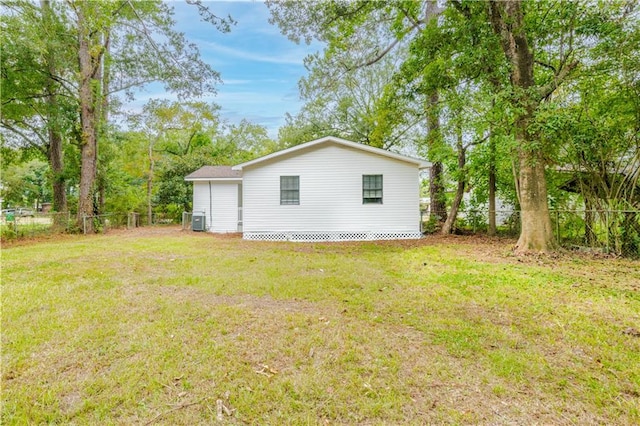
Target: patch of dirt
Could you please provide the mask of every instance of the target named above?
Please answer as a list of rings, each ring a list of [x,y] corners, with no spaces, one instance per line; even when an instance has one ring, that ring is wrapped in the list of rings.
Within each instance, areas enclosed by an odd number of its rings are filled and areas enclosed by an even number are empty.
[[[391,387],[401,394],[410,395],[411,403],[404,404],[401,409],[405,423],[421,418],[424,423],[441,423],[454,409],[463,423],[486,424],[564,424],[569,417],[582,424],[606,422],[589,412],[590,408],[575,402],[570,408],[562,401],[552,399],[534,384],[513,385],[480,369],[474,359],[451,356],[445,347],[433,343],[428,334],[406,325],[375,323],[355,317],[333,305],[297,300],[280,300],[267,296],[240,295],[236,296],[216,295],[196,288],[136,286],[124,290],[134,299],[148,301],[151,294],[179,303],[195,304],[199,307],[227,305],[242,308],[248,317],[231,326],[228,334],[215,337],[236,350],[239,357],[256,373],[255,380],[260,381],[282,376],[301,388],[310,388],[309,380],[324,383],[323,371],[335,378],[325,383],[340,383],[356,392],[383,393]],[[342,398],[341,391],[330,386],[325,391],[329,398]],[[495,393],[494,389],[504,389],[504,393]],[[389,369],[389,365],[395,365],[397,369]]]
[[[63,414],[69,417],[73,417],[74,413],[75,413],[81,409],[83,404],[83,400],[81,394],[77,391],[73,391],[73,392],[60,396],[60,409]]]
[[[146,237],[169,236],[175,236],[185,234],[193,234],[194,236],[208,234],[203,232],[194,232],[190,230],[183,230],[181,226],[177,225],[163,225],[161,226],[147,226],[128,229],[124,228],[116,229],[110,229],[104,234],[109,235],[115,235],[123,237]]]
[[[303,313],[320,317],[330,315],[335,316],[341,312],[333,305],[314,303],[297,299],[280,300],[267,296],[243,295],[218,295],[201,289],[190,287],[160,286],[162,287],[139,284],[122,288],[123,294],[127,299],[139,299],[141,303],[147,301],[150,296],[161,296],[176,303],[191,303],[195,301],[199,304],[207,306],[235,306],[254,311],[264,312]]]
[[[339,252],[357,252],[360,247],[371,244],[392,250],[404,250],[427,246],[456,246],[456,251],[471,255],[480,261],[507,261],[528,264],[552,264],[564,260],[578,259],[607,261],[617,257],[596,251],[572,251],[563,249],[550,253],[532,253],[524,255],[518,255],[514,254],[516,239],[505,237],[491,237],[484,235],[451,235],[429,234],[418,240],[389,240],[354,242],[327,242],[305,243],[271,242],[254,241],[249,243],[256,244],[267,244],[275,246],[293,246],[296,251],[305,252],[316,252],[318,248],[329,249]],[[131,238],[169,236],[181,236],[204,239],[229,241],[242,239],[242,233],[217,234],[206,232],[195,232],[188,229],[184,231],[180,225],[164,225],[160,226],[148,226],[129,229],[124,228],[116,229],[110,229],[103,234],[93,234],[84,236],[77,234],[49,234],[10,240],[1,241],[3,248],[27,245],[43,242],[52,241],[57,242],[82,238],[94,238],[108,236],[117,236],[121,238]]]
[[[14,247],[27,246],[32,245],[38,243],[49,242],[53,242],[57,243],[65,241],[70,241],[77,238],[78,236],[73,234],[61,233],[57,233],[55,234],[46,234],[28,237],[22,237],[18,239],[3,239],[1,242],[2,249]]]

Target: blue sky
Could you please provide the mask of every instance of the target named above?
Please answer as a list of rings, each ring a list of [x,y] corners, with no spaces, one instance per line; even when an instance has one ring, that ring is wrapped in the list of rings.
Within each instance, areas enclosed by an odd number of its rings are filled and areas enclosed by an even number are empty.
[[[233,2],[206,2],[209,9],[218,16],[230,15],[238,22],[229,33],[220,33],[212,24],[201,21],[196,8],[183,2],[169,2],[175,9],[176,30],[185,33],[187,39],[198,45],[202,58],[221,74],[223,84],[219,85],[217,95],[203,99],[220,104],[222,118],[232,123],[239,123],[243,118],[266,127],[271,137],[275,138],[279,127],[284,124],[285,113],[297,114],[301,106],[297,85],[299,79],[307,73],[302,61],[307,55],[320,49],[320,45],[296,44],[281,34],[278,26],[268,24],[269,10],[262,2],[237,1]],[[154,84],[141,92],[130,106],[137,109],[150,98],[174,98]]]

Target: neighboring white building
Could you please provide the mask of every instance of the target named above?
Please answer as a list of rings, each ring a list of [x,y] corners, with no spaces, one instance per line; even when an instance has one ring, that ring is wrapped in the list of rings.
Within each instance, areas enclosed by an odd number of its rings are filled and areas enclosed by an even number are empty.
[[[325,137],[281,151],[232,167],[204,167],[184,178],[194,182],[193,214],[200,212],[206,217],[206,228],[213,232],[243,232],[244,239],[265,240],[320,241],[403,239],[420,238],[419,185],[419,171],[430,165],[425,161],[333,137]]]

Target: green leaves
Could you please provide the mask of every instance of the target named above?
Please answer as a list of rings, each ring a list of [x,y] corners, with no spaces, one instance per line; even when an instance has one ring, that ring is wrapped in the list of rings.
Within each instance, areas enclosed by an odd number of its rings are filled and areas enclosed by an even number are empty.
[[[36,203],[51,202],[51,191],[49,183],[50,175],[50,170],[46,162],[38,159],[34,159],[24,163],[10,165],[4,169],[1,180],[2,184],[1,190],[4,206],[19,207],[33,207]]]
[[[110,154],[113,139],[109,139],[108,117],[119,105],[116,94],[132,97],[134,89],[155,81],[163,83],[168,91],[174,92],[182,99],[214,92],[220,75],[200,58],[198,48],[173,28],[172,8],[162,1],[126,1],[94,2],[79,1],[53,2],[43,0],[39,3],[16,1],[3,3],[0,60],[2,80],[2,124],[4,141],[13,146],[27,145],[36,147],[49,159],[61,192],[59,199],[64,200],[66,178],[75,183],[80,175],[80,212],[93,214],[94,175],[98,178],[97,185],[103,193],[111,181],[119,181],[118,171],[110,167],[115,160]],[[173,142],[167,142],[165,148],[172,151],[189,151],[192,139],[213,121],[218,122],[217,110],[208,113],[205,106],[193,104],[182,116],[173,120],[195,123],[185,146],[178,146]],[[219,18],[200,1],[192,1],[204,19],[216,25],[218,29],[227,31],[233,23],[231,17]],[[81,156],[81,160],[72,157],[62,158],[62,152]],[[76,151],[71,144],[78,144],[82,150]]]

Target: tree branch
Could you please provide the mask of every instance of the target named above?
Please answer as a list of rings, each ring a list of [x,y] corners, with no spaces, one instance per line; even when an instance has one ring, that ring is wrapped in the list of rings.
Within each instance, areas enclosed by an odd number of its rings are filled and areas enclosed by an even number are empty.
[[[33,138],[28,136],[23,132],[10,124],[4,121],[0,122],[0,126],[12,132],[20,137],[27,142],[27,145],[31,146],[37,149],[41,152],[46,156],[47,152],[46,147],[48,142],[39,134],[35,131],[34,133],[38,139],[40,139],[44,144],[41,146],[33,142]],[[29,129],[33,131],[33,129],[25,123],[21,123],[26,125]]]
[[[183,69],[182,64],[175,58],[171,52],[162,51],[156,43],[151,36],[149,31],[144,21],[138,13],[131,2],[131,1],[127,0],[128,5],[129,4],[137,19],[145,30],[141,32],[149,42],[156,52],[163,55],[168,55],[170,59],[174,62],[179,69]]]
[[[465,150],[473,146],[479,145],[480,144],[486,141],[491,137],[492,133],[488,133],[487,135],[480,139],[476,139],[476,140],[470,142],[462,147]]]
[[[373,58],[369,60],[364,63],[356,65],[353,67],[349,67],[347,71],[353,71],[353,70],[369,66],[374,64],[381,60],[385,56],[408,34],[418,28],[419,28],[420,24],[421,23],[417,22],[403,32],[401,36],[398,37],[390,44],[380,53]]]
[[[145,423],[145,426],[148,426],[156,422],[163,417],[173,412],[202,403],[208,397],[205,397],[193,402],[186,402],[176,406],[164,412],[160,413]]]
[[[470,19],[471,19],[472,16],[468,6],[463,6],[460,0],[450,0],[450,4],[452,4],[457,11],[462,14],[465,18]]]
[[[237,23],[229,14],[226,18],[222,18],[214,14],[209,10],[207,6],[203,5],[201,0],[186,0],[187,4],[196,6],[201,17],[206,21],[211,23],[220,31],[224,33],[230,32],[231,26]]]
[[[136,87],[140,86],[160,80],[157,78],[150,78],[148,79],[144,79],[137,81],[132,82],[127,84],[118,86],[106,93],[108,96],[116,93]]]
[[[556,68],[552,65],[541,61],[535,60],[534,61],[535,63],[544,67],[550,69],[555,73],[553,74],[557,74],[557,72]]]
[[[406,9],[402,7],[402,4],[399,4],[398,7],[403,14],[411,23],[414,27],[419,25],[424,21],[414,19],[414,17],[410,15]]]
[[[190,149],[193,138],[197,135],[198,131],[197,129],[192,129],[192,131],[189,137],[186,147],[185,147],[183,155],[187,155]]]
[[[36,95],[27,96],[19,98],[17,97],[12,97],[5,100],[2,103],[3,106],[11,103],[15,101],[24,101],[34,99],[46,98],[49,94],[34,94]]]
[[[325,26],[329,26],[340,19],[349,18],[356,15],[367,6],[367,2],[362,2],[357,8],[351,11],[347,11],[343,14],[337,13],[333,16],[329,17],[330,18],[325,21]]]
[[[560,85],[568,76],[579,64],[577,60],[570,63],[565,63],[561,68],[559,72],[555,74],[553,80],[538,89],[538,94],[540,99],[543,100],[547,99]]]
[[[400,38],[396,38],[392,43],[387,46],[384,50],[373,58],[362,64],[356,65],[356,66],[349,69],[349,71],[360,68],[372,65],[377,62],[379,61],[387,54],[399,43],[401,39]]]
[[[75,97],[76,89],[74,86],[74,83],[60,76],[54,75],[50,73],[46,72],[48,73],[45,73],[48,77],[60,84],[68,93],[72,94],[74,95],[63,95],[64,96],[70,97]],[[59,93],[58,92],[58,96],[63,94]]]

